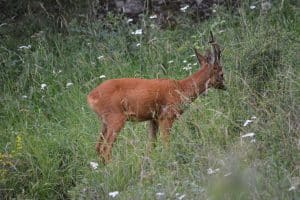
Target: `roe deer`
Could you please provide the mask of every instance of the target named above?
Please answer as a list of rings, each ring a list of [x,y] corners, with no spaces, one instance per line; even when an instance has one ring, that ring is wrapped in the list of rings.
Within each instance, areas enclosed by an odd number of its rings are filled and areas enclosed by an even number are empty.
[[[105,81],[89,93],[87,97],[88,104],[97,114],[102,121],[102,129],[98,140],[96,144],[96,150],[102,160],[106,163],[110,161],[112,146],[118,134],[123,127],[126,121],[150,121],[150,130],[149,137],[153,143],[156,139],[158,128],[160,128],[161,135],[163,143],[167,144],[169,140],[169,133],[175,119],[179,117],[183,112],[184,105],[192,102],[202,93],[211,87],[219,89],[225,89],[223,73],[223,69],[220,63],[221,51],[219,45],[215,42],[212,32],[211,37],[212,51],[207,51],[206,55],[202,55],[195,48],[194,50],[199,63],[203,67],[190,76],[182,80],[162,79],[151,79],[129,78],[113,79]]]

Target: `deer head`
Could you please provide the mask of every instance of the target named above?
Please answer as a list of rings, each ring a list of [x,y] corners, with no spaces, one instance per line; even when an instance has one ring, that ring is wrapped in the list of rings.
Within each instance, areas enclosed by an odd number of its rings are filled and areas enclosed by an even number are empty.
[[[194,49],[196,55],[199,62],[202,67],[206,67],[210,69],[210,73],[209,86],[218,89],[226,90],[226,85],[225,87],[224,79],[223,68],[220,62],[221,55],[221,51],[220,47],[215,40],[212,33],[210,31],[211,39],[209,42],[212,46],[212,50],[207,51],[205,56],[200,54],[197,50],[198,49]]]

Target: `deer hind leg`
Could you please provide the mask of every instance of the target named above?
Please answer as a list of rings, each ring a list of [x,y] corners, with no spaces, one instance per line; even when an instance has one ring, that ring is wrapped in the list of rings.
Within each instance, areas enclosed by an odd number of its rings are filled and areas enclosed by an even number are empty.
[[[154,146],[157,138],[158,126],[158,122],[155,120],[151,120],[149,124],[149,134],[150,144],[148,144],[147,150],[150,152]]]
[[[104,163],[109,163],[111,158],[111,153],[114,141],[115,141],[118,134],[124,126],[126,118],[123,114],[114,114],[110,116],[109,116],[106,121],[107,121],[107,130],[106,134],[103,135],[102,143],[100,144],[99,151],[100,157]]]
[[[102,129],[99,135],[99,137],[96,143],[96,151],[98,154],[99,156],[101,152],[100,149],[100,148],[106,135],[107,135],[107,125],[103,120],[102,125]]]

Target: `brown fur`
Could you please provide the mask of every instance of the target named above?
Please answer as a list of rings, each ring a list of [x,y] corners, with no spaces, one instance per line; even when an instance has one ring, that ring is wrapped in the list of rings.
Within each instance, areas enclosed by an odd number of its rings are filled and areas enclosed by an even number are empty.
[[[95,111],[102,121],[102,130],[96,145],[96,150],[101,158],[107,163],[110,159],[112,146],[118,134],[123,127],[126,121],[150,121],[150,138],[153,143],[156,139],[158,128],[160,128],[161,136],[164,143],[167,144],[169,140],[169,133],[175,119],[179,117],[183,112],[184,105],[193,101],[197,96],[205,91],[210,87],[214,87],[220,89],[224,89],[224,81],[222,68],[219,63],[219,59],[213,53],[203,56],[195,50],[196,55],[200,64],[202,65],[202,69],[190,76],[182,80],[162,79],[149,79],[129,78],[115,79],[107,80],[91,91],[87,98],[90,107]]]

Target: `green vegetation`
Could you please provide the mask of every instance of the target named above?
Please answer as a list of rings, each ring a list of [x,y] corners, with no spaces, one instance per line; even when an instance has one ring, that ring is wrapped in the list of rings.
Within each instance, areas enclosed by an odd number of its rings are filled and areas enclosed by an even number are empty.
[[[111,16],[104,22],[97,22],[81,25],[74,20],[68,26],[67,33],[61,33],[45,28],[39,32],[34,33],[25,26],[17,28],[24,31],[24,35],[14,34],[15,26],[9,23],[0,27],[1,38],[0,49],[0,199],[16,198],[21,199],[110,199],[109,192],[119,191],[116,199],[300,199],[300,122],[299,9],[286,1],[281,1],[278,5],[274,3],[271,10],[262,13],[258,7],[252,10],[246,5],[233,14],[219,7],[214,17],[197,25],[185,18],[174,30],[161,30],[147,17],[140,23],[128,25],[126,19],[116,16]],[[192,49],[195,45],[204,51],[208,46],[209,29],[213,31],[223,50],[222,58],[228,91],[210,90],[206,96],[202,95],[192,104],[175,124],[172,130],[170,149],[164,149],[159,141],[151,155],[146,152],[147,136],[147,123],[127,123],[114,146],[112,163],[104,167],[101,163],[96,170],[90,166],[90,162],[99,162],[94,148],[99,130],[99,123],[97,117],[87,106],[86,99],[88,92],[106,79],[123,77],[168,78],[180,79],[197,70],[196,58],[189,56],[194,53]],[[142,35],[134,35],[130,33],[140,28],[144,30]],[[244,122],[254,116],[256,117],[249,125],[243,126]],[[187,71],[182,68],[191,63],[192,71]],[[254,137],[240,137],[248,133],[255,133]],[[107,78],[99,78],[103,74]]]

